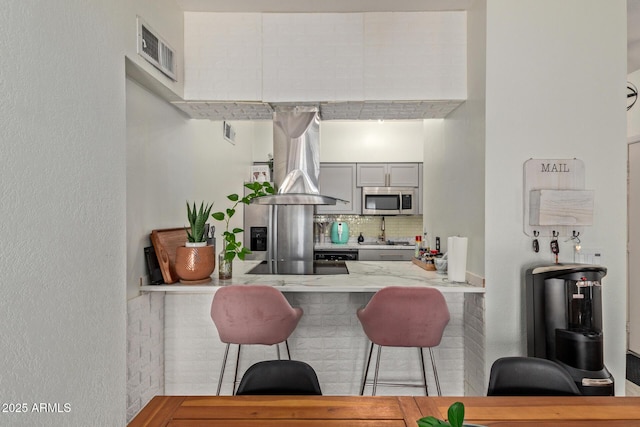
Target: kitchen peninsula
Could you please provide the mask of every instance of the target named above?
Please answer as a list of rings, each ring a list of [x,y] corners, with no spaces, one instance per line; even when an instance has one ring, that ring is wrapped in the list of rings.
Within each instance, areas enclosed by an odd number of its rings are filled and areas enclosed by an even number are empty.
[[[432,286],[441,290],[449,306],[451,317],[440,346],[434,349],[443,395],[477,394],[484,388],[483,368],[484,324],[484,289],[481,283],[451,283],[444,275],[424,270],[410,262],[398,261],[379,262],[355,261],[346,263],[350,274],[320,275],[265,275],[247,274],[259,261],[235,261],[233,279],[220,282],[215,274],[212,283],[204,285],[186,285],[178,284],[140,287],[142,292],[164,292],[165,316],[164,350],[165,380],[165,394],[193,395],[198,394],[214,394],[224,349],[210,317],[210,306],[213,294],[220,286],[255,284],[271,285],[281,290],[292,305],[303,308],[304,315],[289,341],[292,358],[307,362],[317,371],[324,394],[358,394],[368,343],[355,314],[358,308],[365,305],[376,291],[386,286]],[[385,348],[380,370],[380,381],[384,382],[386,376],[417,384],[420,376],[418,352],[411,349]],[[275,348],[263,346],[243,346],[239,375],[250,365],[260,360],[277,358]],[[415,394],[417,389],[411,387],[379,386],[378,394]],[[233,366],[228,366],[222,393],[231,394]],[[432,374],[428,372],[429,389],[435,391]]]

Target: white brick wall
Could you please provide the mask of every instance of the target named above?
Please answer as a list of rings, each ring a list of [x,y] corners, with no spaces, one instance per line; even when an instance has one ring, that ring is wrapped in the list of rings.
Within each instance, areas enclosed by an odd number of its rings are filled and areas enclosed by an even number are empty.
[[[127,306],[127,421],[131,420],[148,402],[154,395],[164,395],[164,292],[151,292],[129,300]]]
[[[323,392],[329,395],[346,395],[358,393],[369,344],[355,315],[356,309],[366,304],[372,294],[340,293],[284,293],[292,305],[302,307],[305,313],[289,341],[292,358],[307,362],[317,371]],[[211,294],[173,294],[166,294],[165,366],[165,393],[171,395],[215,394],[224,349],[210,316]],[[471,305],[483,303],[482,297],[467,299],[463,294],[447,293],[446,297],[452,316],[440,346],[434,350],[443,395],[463,395],[465,391],[465,362],[472,359],[467,355],[464,319],[464,310],[482,310]],[[420,384],[420,368],[417,349],[383,348],[379,381],[408,381]],[[240,362],[239,378],[246,368],[257,361],[276,358],[276,349],[265,346],[244,346]],[[225,376],[222,393],[230,394],[237,347],[232,346]],[[399,394],[410,395],[421,394],[420,389],[408,387],[379,387],[377,394]],[[428,354],[425,353],[429,389],[433,395],[435,391]],[[372,365],[370,379],[374,375]],[[282,345],[283,358],[286,351]]]
[[[465,338],[464,342],[465,352],[464,356],[465,370],[465,395],[476,396],[486,395],[485,365],[485,345],[484,294],[466,294],[464,305],[465,309],[464,318],[464,334]]]

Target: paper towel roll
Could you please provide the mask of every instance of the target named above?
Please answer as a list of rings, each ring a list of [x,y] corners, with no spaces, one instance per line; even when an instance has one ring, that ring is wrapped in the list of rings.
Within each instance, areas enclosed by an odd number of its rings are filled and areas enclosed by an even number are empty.
[[[467,252],[468,238],[464,237],[455,237],[448,237],[448,246],[447,250],[448,254],[448,277],[449,281],[458,282],[466,282],[466,272]]]

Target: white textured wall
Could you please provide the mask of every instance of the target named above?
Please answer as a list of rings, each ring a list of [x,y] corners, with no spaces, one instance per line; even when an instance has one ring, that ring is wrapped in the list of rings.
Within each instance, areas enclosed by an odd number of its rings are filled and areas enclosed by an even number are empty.
[[[522,270],[524,264],[550,262],[549,239],[542,239],[540,255],[531,251],[531,238],[523,234],[523,163],[530,158],[577,158],[584,161],[586,170],[586,187],[595,191],[594,225],[581,235],[582,247],[600,247],[608,273],[603,282],[605,362],[616,379],[617,393],[622,394],[624,389],[626,337],[625,331],[626,313],[626,123],[624,106],[626,73],[626,2],[622,0],[568,0],[561,2],[550,0],[487,0],[486,140],[485,255],[487,337],[487,365],[500,356],[525,353],[525,326],[523,321]],[[571,245],[560,238],[560,262],[572,261]]]
[[[139,295],[139,283],[148,281],[143,248],[150,245],[149,233],[154,229],[187,226],[185,201],[214,203],[214,210],[223,210],[230,205],[226,198],[229,193],[242,191],[242,182],[249,179],[252,154],[252,142],[255,138],[253,122],[232,122],[236,133],[236,145],[230,143],[222,137],[222,122],[188,120],[175,108],[133,81],[126,79],[127,153],[127,222],[127,312],[127,420],[131,419],[154,395],[164,393],[164,299],[158,300],[157,295],[147,294]],[[236,226],[241,226],[242,213],[240,209],[234,218]],[[222,230],[222,224],[211,220],[218,229],[218,243]]]
[[[447,250],[447,236],[467,236],[468,240],[467,270],[484,278],[485,249],[485,178],[485,39],[486,31],[484,2],[477,2],[474,8],[468,11],[467,19],[469,39],[467,64],[468,88],[468,99],[444,120],[425,120],[424,125],[424,225],[433,248],[436,235],[440,237],[443,251]]]
[[[321,162],[423,162],[424,143],[422,121],[418,120],[412,121],[329,121],[321,122],[320,133],[320,141],[321,145],[320,158]]]
[[[0,425],[102,426],[121,426],[125,424],[125,264],[125,98],[121,6],[105,0],[86,2],[30,2],[6,0],[0,14],[0,88],[3,100],[0,104],[0,181],[2,185],[0,192],[0,267],[3,291],[0,300],[2,350],[0,354],[0,401],[4,403],[27,403],[27,413],[0,413]],[[34,412],[34,404],[48,403],[56,413]]]
[[[128,299],[138,295],[139,280],[147,275],[143,248],[150,245],[149,234],[154,229],[179,227],[188,225],[186,214],[186,201],[214,203],[213,211],[224,210],[231,205],[225,196],[234,192],[239,193],[243,191],[242,183],[249,180],[252,160],[252,143],[254,139],[254,127],[252,122],[230,122],[236,132],[236,145],[230,143],[222,136],[222,122],[187,119],[176,109],[131,80],[127,80],[127,252],[128,268],[127,291]],[[211,224],[216,225],[218,238],[222,232],[222,224],[211,219]],[[234,218],[236,225],[241,226],[242,213],[239,211]]]

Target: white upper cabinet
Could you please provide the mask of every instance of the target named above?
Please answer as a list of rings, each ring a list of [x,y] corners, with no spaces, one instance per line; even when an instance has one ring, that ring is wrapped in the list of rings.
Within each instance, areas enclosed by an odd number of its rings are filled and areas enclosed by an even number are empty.
[[[409,13],[379,12],[380,13],[364,13],[364,99],[377,100],[466,99],[467,44],[466,39],[466,14],[458,12],[413,12]]]
[[[359,13],[321,13],[273,13],[263,15],[262,21],[263,43],[263,101],[268,102],[313,101],[338,101],[363,100],[363,15]]]
[[[335,205],[318,205],[316,208],[316,214],[360,214],[361,210],[361,189],[357,188],[355,183],[356,179],[356,163],[320,163],[319,188],[321,194],[334,197],[348,201],[348,203],[339,202]]]
[[[453,12],[336,13],[213,13],[185,12],[185,100],[291,102],[391,101],[434,100],[466,100],[466,13]]]
[[[357,163],[357,187],[382,186],[409,187],[420,187],[420,172],[419,163]]]
[[[184,12],[185,60],[185,100],[233,100],[262,101],[262,45],[261,14],[253,13],[214,13]]]

